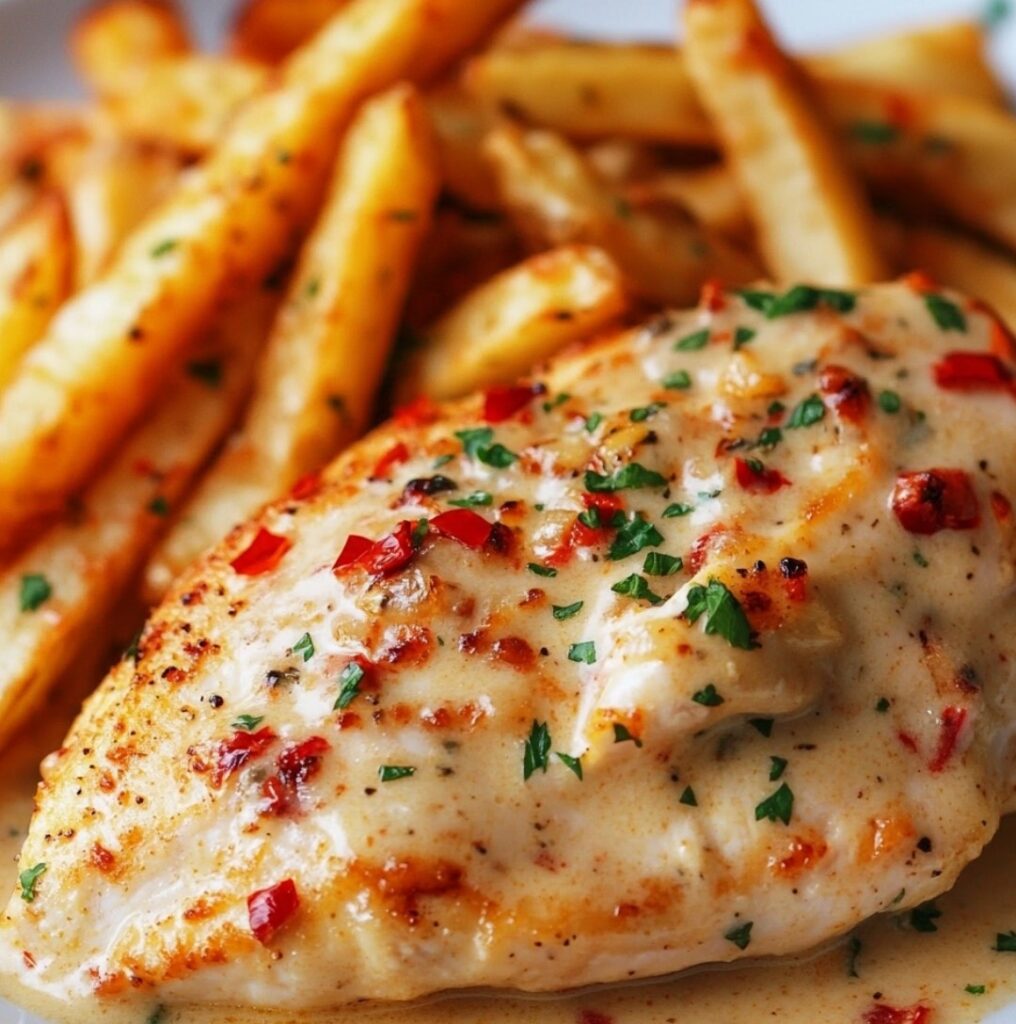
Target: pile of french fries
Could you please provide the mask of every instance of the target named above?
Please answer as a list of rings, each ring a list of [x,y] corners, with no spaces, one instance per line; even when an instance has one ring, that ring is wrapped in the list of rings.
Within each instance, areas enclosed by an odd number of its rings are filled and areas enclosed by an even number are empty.
[[[1016,326],[1016,121],[987,62],[982,29],[963,22],[880,38],[821,55],[785,55],[751,0],[687,0],[681,47],[582,43],[513,21],[523,0],[247,0],[236,13],[224,53],[197,53],[179,11],[163,0],[104,0],[78,20],[68,46],[92,98],[82,106],[0,102],[0,646],[0,742],[6,741],[98,642],[116,607],[158,600],[178,573],[263,503],[297,488],[396,403],[449,398],[521,376],[555,353],[667,305],[693,304],[710,291],[761,279],[855,287],[916,268],[987,301]]]

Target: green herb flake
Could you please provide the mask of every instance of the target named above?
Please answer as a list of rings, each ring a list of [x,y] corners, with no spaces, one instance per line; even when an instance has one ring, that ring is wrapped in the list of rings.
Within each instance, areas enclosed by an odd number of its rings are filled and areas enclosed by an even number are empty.
[[[981,14],[982,23],[988,31],[996,31],[1012,15],[1012,8],[1010,0],[988,0]]]
[[[666,407],[666,403],[662,402],[654,402],[647,406],[635,408],[630,411],[629,417],[632,422],[643,422],[655,415],[657,412]]]
[[[986,991],[986,986],[982,984],[977,985],[973,984],[969,984],[965,986],[964,991],[972,995],[983,995]]]
[[[704,688],[699,690],[693,694],[691,699],[698,704],[708,707],[714,707],[724,704],[724,699],[718,692],[714,684],[709,682]]]
[[[885,697],[880,697],[875,706],[876,712],[883,714],[889,711],[890,705],[890,701]]]
[[[583,780],[583,769],[581,757],[574,757],[566,753],[556,751],[556,755],[564,765],[572,771],[580,781]]]
[[[547,723],[534,720],[533,720],[530,733],[524,743],[523,772],[524,781],[529,779],[538,769],[546,773],[548,768],[551,745],[551,739]]]
[[[783,439],[783,433],[781,427],[767,427],[762,430],[756,443],[757,446],[769,451],[773,450]]]
[[[535,562],[529,562],[527,568],[536,575],[546,578],[552,578],[558,576],[558,570],[549,566],[545,566]]]
[[[899,412],[902,406],[902,402],[899,394],[891,390],[882,390],[878,397],[878,404],[881,409],[888,414],[893,415]]]
[[[679,799],[679,803],[686,806],[694,807],[698,806],[697,798],[692,787],[688,784],[683,791]]]
[[[604,417],[600,412],[594,412],[587,417],[585,421],[585,430],[590,433],[593,433],[602,422]]]
[[[590,470],[586,471],[584,480],[586,489],[594,493],[614,492],[619,490],[658,487],[666,487],[667,480],[658,472],[649,469],[636,462],[632,462],[608,475],[603,475]]]
[[[343,669],[339,677],[341,687],[340,692],[333,706],[333,710],[345,710],[360,692],[359,685],[365,674],[362,666],[354,661],[347,664]]]
[[[302,655],[304,662],[309,661],[313,656],[315,652],[314,644],[309,632],[305,632],[291,649],[291,653]]]
[[[785,825],[789,825],[791,819],[794,800],[793,792],[785,782],[776,791],[756,806],[755,811],[755,819],[759,821],[766,819],[772,822],[780,821]]]
[[[662,603],[663,599],[652,591],[646,579],[638,574],[632,574],[624,579],[612,585],[611,590],[617,594],[637,599],[648,600],[653,606]]]
[[[154,258],[160,258],[172,252],[177,247],[178,243],[175,239],[166,239],[151,248],[150,255]]]
[[[506,468],[516,461],[518,456],[500,444],[493,441],[494,433],[492,428],[485,427],[455,431],[455,436],[461,441],[464,451],[470,458],[496,468]]]
[[[542,407],[544,412],[549,413],[570,399],[571,395],[566,392],[561,392],[552,399],[543,402]]]
[[[684,613],[685,618],[693,624],[704,614],[706,618],[704,631],[710,635],[718,635],[724,638],[731,646],[746,650],[752,649],[756,646],[751,637],[751,628],[743,609],[729,589],[721,582],[712,577],[706,587],[695,585],[688,590],[688,603]]]
[[[21,898],[28,903],[32,903],[36,896],[36,889],[39,878],[47,871],[48,865],[44,862],[40,862],[32,867],[22,871],[18,876],[21,889]]]
[[[919,905],[911,910],[908,918],[910,926],[914,931],[922,933],[932,933],[938,931],[938,927],[934,922],[943,915],[932,900]]]
[[[769,309],[773,302],[775,297],[773,293],[750,289],[742,289],[736,293],[749,307],[759,312],[765,313]]]
[[[855,936],[852,936],[848,944],[847,955],[847,975],[851,978],[859,978],[859,974],[857,968],[857,963],[862,947],[861,940]]]
[[[739,949],[743,951],[747,948],[751,940],[751,934],[753,922],[749,922],[733,927],[725,933],[724,938],[735,945]]]
[[[1016,931],[1011,931],[1007,933],[997,933],[996,938],[996,943],[993,949],[999,952],[1009,952],[1016,953]]]
[[[386,783],[413,776],[417,768],[410,766],[382,765],[378,771],[379,778],[382,783]]]
[[[926,557],[922,553],[919,549],[914,549],[912,555],[912,559],[920,568],[927,568],[930,564]]]
[[[146,1021],[146,1024],[164,1024],[168,1012],[166,1007],[162,1005],[159,1005],[150,1013]]]
[[[658,546],[664,542],[664,538],[660,532],[640,514],[635,514],[633,518],[621,525],[611,545],[608,556],[610,560],[622,560],[635,554],[647,547]]]
[[[457,507],[467,508],[489,506],[493,504],[493,497],[491,493],[486,491],[476,491],[465,497],[460,499],[449,500],[448,504]]]
[[[784,404],[778,400],[773,400],[767,408],[767,414],[770,416],[777,416],[782,414],[786,408]]]
[[[437,469],[441,468],[454,460],[454,456],[450,454],[445,454],[436,458],[433,463],[433,468]]]
[[[900,129],[896,126],[886,122],[863,120],[852,122],[849,129],[851,136],[858,141],[870,145],[887,145],[897,140],[900,136]]]
[[[586,641],[570,645],[568,653],[568,660],[589,665],[596,663],[596,650],[594,641]]]
[[[740,326],[736,328],[734,336],[734,351],[738,350],[753,340],[757,334],[756,330],[744,326]]]
[[[770,755],[770,766],[769,777],[770,781],[777,781],[782,777],[788,764],[787,760],[778,756]]]
[[[46,577],[41,574],[26,574],[21,577],[19,596],[19,607],[21,612],[34,612],[46,602],[52,595],[52,588]]]
[[[264,720],[264,716],[256,716],[248,714],[241,714],[231,724],[231,728],[237,731],[241,731],[252,732]]]
[[[556,605],[552,606],[553,617],[557,620],[566,620],[577,614],[583,607],[584,601],[580,600],[565,606],[560,606]]]
[[[647,553],[643,566],[643,570],[647,575],[658,576],[668,576],[676,573],[683,569],[683,558],[679,556],[674,556],[655,551]]]
[[[966,332],[967,328],[967,322],[964,314],[953,302],[943,296],[933,293],[924,295],[924,302],[931,316],[940,330]]]
[[[753,718],[748,720],[748,724],[758,731],[762,736],[767,738],[771,737],[774,721],[772,718]]]
[[[694,507],[684,503],[672,503],[663,511],[663,518],[675,518],[687,516],[694,511]]]
[[[637,748],[641,748],[643,744],[641,739],[632,734],[628,728],[622,723],[615,722],[613,725],[614,743],[632,742]]]
[[[679,370],[671,373],[664,377],[661,383],[664,388],[670,390],[681,390],[690,388],[692,385],[692,379],[687,370]]]
[[[221,385],[223,377],[222,363],[218,360],[211,359],[207,360],[196,360],[187,363],[186,368],[188,375],[203,383],[210,388],[217,388]]]
[[[709,343],[710,333],[709,328],[704,328],[687,335],[677,341],[673,346],[673,350],[678,351],[695,351],[703,349]]]
[[[819,422],[825,417],[826,409],[820,397],[816,394],[812,394],[800,402],[793,410],[786,426],[791,429],[797,429],[811,426]]]

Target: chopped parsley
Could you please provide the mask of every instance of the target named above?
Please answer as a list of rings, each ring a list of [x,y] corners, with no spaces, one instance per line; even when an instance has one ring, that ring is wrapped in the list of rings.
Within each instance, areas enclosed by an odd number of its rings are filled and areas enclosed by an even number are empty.
[[[700,350],[706,346],[709,342],[710,332],[708,328],[703,328],[684,337],[679,340],[673,345],[673,349],[677,351],[693,351]]]
[[[333,706],[333,710],[345,710],[359,694],[359,685],[364,676],[364,668],[358,663],[354,661],[347,664],[342,671],[339,677],[341,688],[340,692]]]
[[[673,518],[682,517],[687,515],[694,511],[694,507],[684,503],[672,503],[663,511],[663,518]]]
[[[929,567],[930,563],[929,562],[919,549],[914,549],[912,556],[913,561],[920,567],[925,568]]]
[[[733,927],[725,933],[724,938],[743,951],[750,945],[753,922],[750,921],[738,926]]]
[[[421,517],[412,528],[411,535],[411,543],[414,548],[419,548],[429,532],[429,523],[427,519]]]
[[[490,506],[493,501],[493,497],[491,493],[486,491],[476,491],[461,499],[449,500],[449,504],[453,506],[465,508],[486,506]]]
[[[694,807],[698,806],[697,798],[692,787],[688,784],[683,791],[679,799],[679,803],[683,805]]]
[[[608,475],[603,475],[590,470],[586,471],[584,480],[586,489],[591,492],[613,492],[619,490],[666,486],[667,481],[661,474],[647,468],[636,462],[632,462]]]
[[[301,654],[304,662],[308,661],[314,656],[315,652],[314,644],[309,632],[305,632],[292,649],[292,654]]]
[[[633,742],[637,748],[641,748],[643,744],[641,739],[632,734],[628,728],[622,723],[615,722],[613,725],[614,743]]]
[[[581,757],[574,757],[568,754],[561,752],[556,752],[556,755],[564,765],[566,765],[576,776],[581,781],[583,778],[583,769]]]
[[[770,781],[777,781],[782,777],[789,761],[781,757],[772,755],[770,757],[770,766],[769,777]]]
[[[221,361],[213,359],[192,361],[187,364],[186,370],[189,375],[205,384],[210,388],[216,388],[221,385],[223,374]]]
[[[574,662],[583,663],[590,665],[596,663],[596,650],[594,641],[586,641],[570,645],[568,653],[568,659]]]
[[[986,986],[982,984],[979,985],[969,984],[965,986],[965,990],[968,994],[975,995],[983,995],[986,991]]]
[[[875,706],[876,712],[884,714],[890,709],[890,701],[885,697],[880,697]]]
[[[767,738],[771,737],[774,721],[772,718],[753,718],[748,720],[748,724],[754,728],[763,736]]]
[[[625,523],[624,513],[619,510],[614,510],[606,520],[598,507],[594,506],[580,513],[577,517],[579,523],[591,529],[618,528]]]
[[[152,514],[161,517],[166,517],[170,511],[170,507],[166,497],[157,494],[148,504],[148,511]]]
[[[593,433],[602,422],[604,417],[600,412],[594,412],[587,417],[585,421],[585,430],[590,433]]]
[[[548,768],[551,745],[551,739],[547,723],[540,723],[534,719],[529,736],[525,741],[523,763],[523,776],[525,781],[539,769],[546,773]]]
[[[28,903],[32,903],[36,896],[36,887],[39,879],[47,870],[48,866],[45,862],[41,862],[32,867],[24,870],[19,875],[19,883],[21,887],[21,898]]]
[[[787,423],[787,427],[793,429],[808,427],[821,421],[824,417],[826,412],[825,407],[820,397],[816,394],[812,394],[800,402],[793,410]]]
[[[736,328],[734,336],[734,349],[737,350],[749,343],[755,338],[757,333],[754,329],[742,326]]]
[[[647,547],[657,546],[665,542],[662,534],[640,514],[636,513],[631,520],[624,523],[619,529],[611,545],[608,556],[610,560],[622,560],[635,554]]]
[[[967,324],[964,314],[955,304],[943,296],[933,293],[929,293],[924,296],[925,305],[940,330],[966,332]]]
[[[565,620],[571,618],[581,610],[585,602],[580,600],[565,606],[560,606],[556,605],[552,606],[553,617],[557,620]]]
[[[146,1024],[163,1024],[166,1018],[167,1008],[163,1005],[158,1005],[147,1018]]]
[[[654,402],[647,406],[634,408],[629,412],[629,417],[632,422],[643,422],[650,418],[662,409],[666,407],[666,403],[662,402]]]
[[[731,646],[747,650],[753,649],[756,645],[752,640],[750,625],[741,606],[729,589],[721,582],[712,577],[706,587],[699,585],[692,586],[688,592],[688,602],[684,615],[692,625],[705,613],[705,632],[710,635],[721,635]]]
[[[611,590],[617,594],[637,599],[644,599],[655,605],[662,603],[663,599],[652,591],[646,579],[638,574],[632,574],[624,579],[612,585]]]
[[[852,936],[848,944],[847,967],[847,971],[848,977],[855,978],[859,978],[859,974],[857,968],[857,961],[862,948],[862,944],[859,938]]]
[[[690,388],[692,384],[692,380],[690,374],[685,370],[677,370],[664,377],[661,383],[664,388],[670,390],[681,390]]]
[[[433,463],[433,468],[437,469],[441,468],[454,460],[454,456],[450,454],[444,454],[436,458]]]
[[[781,427],[767,427],[761,431],[756,444],[757,446],[770,451],[776,447],[783,439],[783,433]]]
[[[995,951],[1002,952],[1011,952],[1016,953],[1016,931],[1011,931],[1007,933],[997,933],[995,946],[993,947]]]
[[[683,559],[679,556],[673,556],[660,552],[655,551],[647,553],[643,566],[643,570],[646,574],[656,576],[667,576],[675,574],[683,568]]]
[[[886,122],[866,120],[859,120],[850,125],[850,134],[855,139],[868,145],[885,145],[896,141],[900,136],[900,129],[896,126]]]
[[[543,411],[548,413],[571,398],[570,394],[566,392],[561,392],[551,400],[544,401],[542,404]]]
[[[252,732],[264,720],[264,716],[256,716],[248,714],[241,714],[231,724],[231,728],[238,731],[243,731]]]
[[[20,611],[25,612],[35,611],[52,596],[52,588],[46,577],[41,574],[26,574],[21,577],[20,585],[19,602]]]
[[[759,821],[765,819],[773,822],[779,821],[788,826],[791,819],[794,800],[793,792],[785,782],[776,791],[756,806],[755,811],[755,819]]]
[[[159,258],[172,252],[177,246],[177,241],[173,239],[166,239],[154,246],[150,251],[150,255],[154,258]]]
[[[398,780],[404,778],[410,777],[415,774],[416,768],[411,766],[381,765],[378,770],[379,778],[382,783]]]
[[[494,442],[494,432],[492,428],[485,427],[455,431],[455,435],[462,443],[464,452],[471,458],[496,468],[506,468],[516,461],[518,456],[499,443]]]
[[[988,31],[993,31],[999,28],[1012,14],[1011,0],[988,0],[981,15],[982,23]]]
[[[937,907],[933,901],[928,901],[917,906],[910,911],[909,920],[910,927],[915,931],[923,933],[932,933],[938,930],[935,920],[941,917],[942,913]]]
[[[891,390],[882,390],[878,397],[878,403],[880,408],[885,412],[889,414],[895,414],[899,412],[902,406],[902,402],[898,393]]]
[[[708,707],[714,707],[724,704],[724,699],[718,692],[714,684],[709,682],[704,688],[697,691],[693,694],[691,699],[698,704]]]
[[[530,562],[527,567],[530,571],[539,576],[546,578],[551,578],[556,577],[558,573],[557,569],[534,562]]]
[[[812,310],[822,305],[841,313],[851,312],[856,304],[856,297],[853,293],[834,289],[822,289],[803,284],[793,286],[782,294],[752,290],[742,290],[738,293],[747,305],[763,313],[768,320],[800,312]]]

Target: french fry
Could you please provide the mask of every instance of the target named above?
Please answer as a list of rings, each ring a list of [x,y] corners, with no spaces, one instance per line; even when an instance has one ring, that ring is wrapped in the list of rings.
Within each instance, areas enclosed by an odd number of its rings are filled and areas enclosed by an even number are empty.
[[[598,139],[610,136],[693,146],[712,145],[715,134],[701,107],[682,61],[672,48],[598,45],[561,42],[529,47],[495,49],[471,61],[465,75],[466,89],[492,114],[505,113],[578,140]]]
[[[1005,92],[987,60],[983,27],[973,22],[960,21],[924,29],[910,30],[883,35],[839,48],[827,54],[809,56],[802,61],[810,75],[823,79],[855,80],[892,89],[897,88],[919,93],[956,95],[999,105],[1006,105]]]
[[[125,91],[151,62],[185,54],[191,49],[186,26],[174,4],[160,0],[106,0],[88,9],[76,23],[70,37],[71,53],[79,73],[90,87],[100,96]]]
[[[83,483],[143,411],[160,387],[162,374],[231,289],[262,277],[292,250],[292,233],[304,226],[314,210],[338,142],[338,132],[358,100],[404,77],[428,79],[516,7],[520,0],[503,0],[477,5],[461,0],[356,0],[283,67],[278,86],[246,105],[217,149],[202,166],[185,175],[168,202],[133,233],[106,274],[63,308],[0,398],[0,536],[15,536]]]
[[[427,331],[417,358],[408,365],[399,398],[407,399],[421,393],[437,399],[453,398],[480,387],[512,381],[570,343],[586,338],[618,317],[627,306],[620,272],[606,253],[592,246],[570,245],[535,255],[475,289]]]
[[[306,245],[270,339],[241,432],[205,478],[149,566],[146,576],[147,593],[157,596],[182,568],[265,502],[290,488],[298,478],[316,469],[367,429],[420,245],[429,228],[432,206],[440,184],[437,157],[425,108],[411,88],[398,87],[369,102],[354,121],[340,155],[327,202]]]
[[[165,398],[66,517],[0,571],[0,640],[6,653],[0,669],[0,744],[5,742],[103,624],[141,564],[164,523],[164,517],[232,423],[248,388],[253,365],[275,301],[266,292],[255,293],[222,315],[218,329],[193,353],[188,365],[168,382]]]
[[[278,63],[317,32],[336,13],[351,1],[345,0],[246,0],[234,19],[229,41],[229,52],[243,58],[268,64]]]
[[[807,96],[807,91],[790,62],[782,55],[750,0],[690,0],[685,10],[686,60],[701,101],[712,117],[726,154],[740,182],[758,230],[759,244],[771,274],[783,281],[799,280],[850,286],[885,278],[886,265],[876,246],[874,224],[863,193],[839,153],[836,142]]]
[[[52,315],[70,293],[74,255],[72,238],[63,202],[54,193],[43,193],[0,237],[0,391],[12,377],[23,356],[43,333]]]
[[[703,282],[716,277],[733,286],[757,278],[759,271],[753,260],[722,238],[712,236],[677,210],[666,216],[655,216],[637,209],[595,176],[580,154],[558,136],[546,131],[504,126],[490,135],[485,148],[496,170],[502,196],[521,233],[536,250],[578,241],[603,248],[622,269],[628,291],[656,303],[677,305],[694,302]]]

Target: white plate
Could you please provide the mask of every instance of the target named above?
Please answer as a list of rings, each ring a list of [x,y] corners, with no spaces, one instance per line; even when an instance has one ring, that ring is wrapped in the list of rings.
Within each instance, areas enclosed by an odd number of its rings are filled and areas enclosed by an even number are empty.
[[[74,95],[78,90],[64,46],[68,27],[76,12],[88,6],[91,0],[0,0],[0,96],[61,98]],[[894,28],[980,14],[986,3],[975,0],[811,0],[761,0],[785,42],[792,48],[820,47]],[[627,38],[668,37],[676,24],[674,0],[631,0],[623,5],[614,0],[541,0],[533,7],[542,21],[583,33]],[[222,31],[235,0],[183,0],[202,43],[213,46]],[[1016,96],[1016,10],[993,35],[993,50],[999,70]],[[46,1024],[39,1019],[0,999],[0,1024]],[[981,1024],[1016,1024],[1016,1002],[985,1019]]]

